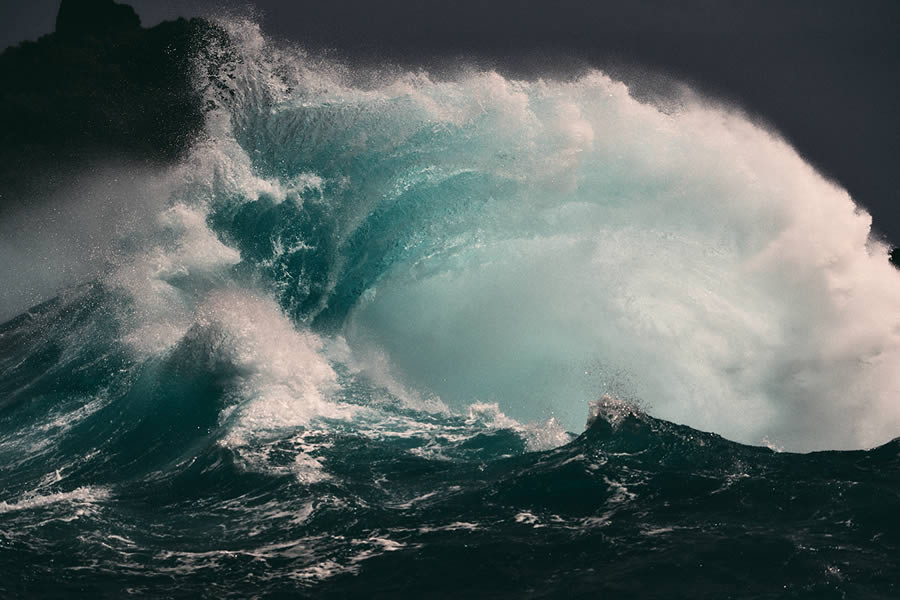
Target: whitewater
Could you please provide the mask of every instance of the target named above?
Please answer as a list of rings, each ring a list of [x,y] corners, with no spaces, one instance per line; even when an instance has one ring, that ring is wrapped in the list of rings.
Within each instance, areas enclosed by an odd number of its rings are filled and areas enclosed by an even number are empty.
[[[165,170],[116,168],[120,202],[145,218],[136,221],[122,210],[102,231],[102,269],[0,326],[0,591],[11,596],[268,597],[291,593],[338,597],[415,591],[430,597],[477,595],[532,597],[609,592],[624,597],[654,597],[641,582],[653,577],[687,593],[680,576],[691,574],[694,597],[714,597],[739,584],[753,597],[890,597],[895,594],[900,521],[900,273],[888,261],[888,247],[871,234],[871,218],[843,189],[817,172],[783,138],[736,110],[690,94],[654,104],[636,100],[627,86],[596,70],[569,79],[516,80],[475,68],[439,77],[420,71],[375,72],[336,63],[266,39],[252,21],[221,22],[196,57],[196,79],[208,105],[206,129],[183,161]]]

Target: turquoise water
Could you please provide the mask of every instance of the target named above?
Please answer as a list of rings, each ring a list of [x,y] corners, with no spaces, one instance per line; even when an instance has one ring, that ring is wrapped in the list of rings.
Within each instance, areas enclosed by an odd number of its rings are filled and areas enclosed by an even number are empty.
[[[880,242],[869,238],[870,217],[778,138],[739,114],[686,95],[666,106],[641,104],[619,83],[596,71],[573,80],[517,81],[475,70],[440,79],[419,72],[376,76],[269,43],[251,22],[234,22],[197,57],[197,80],[209,102],[206,132],[183,163],[163,173],[127,173],[148,220],[116,239],[104,272],[0,326],[0,593],[10,597],[341,597],[413,594],[429,597],[895,597],[898,592],[900,433],[900,279]]]

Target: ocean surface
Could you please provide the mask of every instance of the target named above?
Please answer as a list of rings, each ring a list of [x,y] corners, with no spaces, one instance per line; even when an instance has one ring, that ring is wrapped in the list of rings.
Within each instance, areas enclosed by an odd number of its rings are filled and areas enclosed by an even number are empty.
[[[119,209],[109,220],[88,201],[72,199],[102,256],[100,271],[0,326],[0,598],[382,598],[898,598],[900,593],[900,275],[888,262],[888,247],[870,236],[871,217],[773,132],[738,112],[690,94],[648,105],[601,72],[523,82],[465,66],[445,75],[346,66],[264,38],[251,20],[232,20],[200,46],[194,74],[207,104],[206,130],[180,165],[158,170],[113,166]],[[81,261],[84,248],[59,243],[59,261]],[[22,263],[23,281],[43,267]]]

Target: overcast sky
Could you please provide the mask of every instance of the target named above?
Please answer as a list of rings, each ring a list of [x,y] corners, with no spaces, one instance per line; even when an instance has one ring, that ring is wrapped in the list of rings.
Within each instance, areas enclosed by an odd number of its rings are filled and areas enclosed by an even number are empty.
[[[689,82],[703,92],[734,102],[780,130],[809,161],[841,184],[875,216],[876,226],[900,244],[900,2],[893,0],[840,1],[832,0],[631,0],[612,3],[596,0],[519,1],[501,0],[330,0],[317,2],[258,0],[254,3],[266,32],[314,46],[335,48],[346,57],[417,63],[464,55],[524,73],[562,69],[575,64],[593,64],[640,83],[633,70],[623,70],[622,65],[642,65]],[[0,0],[0,45],[5,46],[52,31],[59,0]],[[136,0],[132,2],[146,26],[180,15],[198,15],[248,3],[175,0]]]

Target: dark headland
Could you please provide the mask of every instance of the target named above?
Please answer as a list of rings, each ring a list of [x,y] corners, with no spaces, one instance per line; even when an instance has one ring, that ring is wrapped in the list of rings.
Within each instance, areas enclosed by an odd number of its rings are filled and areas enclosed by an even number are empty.
[[[192,73],[194,49],[214,27],[200,19],[170,21],[144,29],[133,7],[110,0],[62,0],[58,13],[55,32],[7,49],[0,56],[0,181],[0,214],[28,203],[34,194],[45,195],[61,185],[73,174],[89,166],[92,161],[112,157],[125,160],[152,163],[168,163],[181,157],[202,129],[205,110]]]

